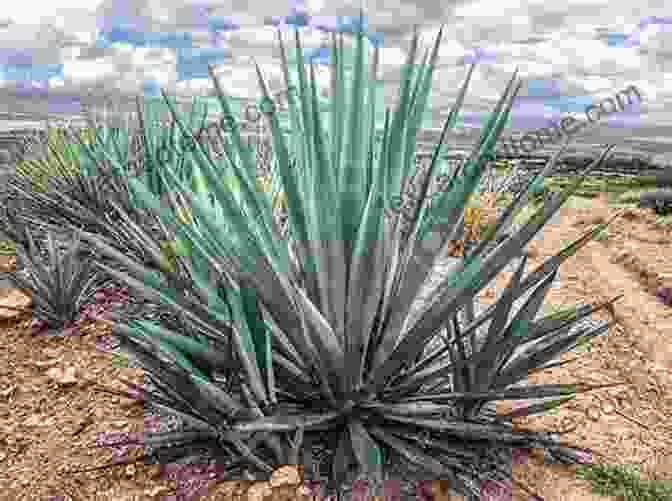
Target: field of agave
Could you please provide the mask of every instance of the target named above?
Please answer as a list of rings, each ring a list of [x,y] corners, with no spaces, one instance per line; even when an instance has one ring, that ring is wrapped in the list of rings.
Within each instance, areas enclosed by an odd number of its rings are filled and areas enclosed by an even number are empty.
[[[56,476],[88,478],[86,489],[109,493],[100,499],[128,499],[128,480],[143,463],[177,480],[186,463],[202,465],[201,480],[265,482],[283,465],[300,465],[307,482],[319,482],[320,494],[355,499],[362,481],[378,497],[395,486],[401,499],[431,496],[422,482],[438,480],[444,495],[460,495],[469,500],[502,499],[515,486],[533,499],[556,499],[513,477],[512,470],[522,451],[542,450],[546,461],[570,466],[604,454],[581,441],[565,439],[558,431],[522,426],[516,420],[550,414],[576,398],[622,389],[624,382],[549,378],[535,385],[531,376],[567,366],[566,354],[600,338],[620,322],[591,320],[598,314],[615,311],[614,296],[549,312],[547,306],[562,265],[599,240],[624,211],[604,217],[578,237],[533,255],[525,251],[570,198],[588,178],[580,175],[550,197],[538,196],[560,153],[485,225],[473,201],[497,199],[477,192],[520,84],[515,73],[465,163],[447,174],[435,154],[424,176],[415,177],[415,135],[428,98],[441,32],[421,65],[415,63],[418,39],[413,39],[396,110],[387,110],[383,142],[374,141],[374,86],[367,79],[363,36],[354,36],[357,56],[352,74],[346,72],[341,46],[334,45],[332,92],[336,113],[323,117],[318,109],[314,74],[297,61],[295,93],[288,96],[293,131],[289,140],[281,133],[264,78],[258,70],[262,105],[271,128],[274,160],[271,178],[258,179],[254,153],[243,142],[235,123],[225,155],[215,159],[200,142],[187,149],[176,139],[198,128],[197,116],[180,117],[166,97],[175,124],[169,131],[154,125],[151,110],[138,100],[142,159],[130,158],[131,133],[99,127],[75,136],[76,145],[57,135],[51,138],[50,158],[24,165],[10,181],[8,200],[0,215],[0,230],[14,242],[18,269],[9,278],[32,298],[30,325],[44,350],[63,355],[65,346],[83,350],[71,359],[85,364],[87,330],[92,324],[111,332],[104,340],[115,345],[145,376],[139,380],[120,375],[120,366],[78,377],[76,371],[52,366],[40,381],[54,386],[54,406],[79,407],[71,392],[108,394],[107,409],[139,401],[146,429],[96,441],[119,449],[110,462],[120,472],[95,482],[103,468],[68,467]],[[106,415],[95,411],[85,416],[78,415],[63,431],[71,438],[92,430]],[[3,489],[17,499],[34,499],[41,487],[14,477]],[[2,396],[12,414],[14,393],[32,391],[13,384],[15,361],[8,360]],[[471,66],[439,140],[455,122],[473,72]],[[172,499],[191,499],[205,485],[191,480]],[[2,460],[20,464],[21,447],[8,443]],[[61,481],[71,499],[95,499],[77,490],[76,481]],[[232,116],[225,92],[211,72],[224,115]],[[505,275],[497,297],[483,303],[478,299]],[[587,175],[612,152],[610,145],[583,171]],[[292,84],[283,44],[279,39],[286,84]],[[70,456],[79,438],[71,439],[68,452],[56,447],[48,453]],[[168,143],[170,156],[158,163],[156,153]],[[128,457],[133,445],[143,445],[142,454]],[[144,500],[164,493],[155,484]],[[473,240],[455,252],[455,241]],[[406,196],[412,183],[419,197]],[[111,384],[112,379],[124,382],[123,390]]]

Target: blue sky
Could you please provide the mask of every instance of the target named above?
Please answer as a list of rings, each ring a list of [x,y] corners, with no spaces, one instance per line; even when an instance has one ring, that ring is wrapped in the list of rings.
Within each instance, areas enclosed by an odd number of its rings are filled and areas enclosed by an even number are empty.
[[[478,65],[467,94],[460,125],[463,134],[474,134],[486,119],[516,67],[524,80],[506,134],[547,126],[568,115],[583,118],[585,108],[634,84],[644,94],[643,102],[603,118],[576,142],[655,142],[663,149],[672,147],[669,121],[672,91],[672,19],[659,4],[570,1],[556,5],[545,2],[500,0],[495,10],[489,0],[455,3],[428,1],[387,0],[365,3],[364,28],[371,43],[381,47],[381,103],[395,105],[401,72],[414,23],[418,25],[422,43],[419,54],[430,45],[442,22],[446,26],[431,96],[431,106],[424,124],[427,129],[440,129],[471,63]],[[323,66],[330,56],[323,46],[325,30],[356,30],[358,4],[322,0],[262,2],[155,0],[56,0],[48,4],[40,0],[25,0],[4,6],[0,23],[0,116],[5,120],[10,112],[27,120],[41,118],[47,113],[72,118],[81,113],[81,105],[101,106],[108,101],[120,115],[133,109],[136,94],[157,95],[159,87],[181,100],[212,94],[212,85],[207,74],[207,64],[213,65],[224,90],[249,103],[260,97],[252,57],[258,61],[272,90],[280,91],[284,85],[274,28],[283,30],[286,44],[293,44],[289,29],[300,24],[305,55]],[[328,71],[318,71],[321,88],[328,87]]]

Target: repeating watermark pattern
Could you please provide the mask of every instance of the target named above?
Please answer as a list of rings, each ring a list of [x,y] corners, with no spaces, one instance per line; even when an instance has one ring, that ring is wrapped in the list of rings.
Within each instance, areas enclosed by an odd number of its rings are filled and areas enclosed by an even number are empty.
[[[384,207],[385,215],[390,219],[399,213],[402,217],[402,224],[410,224],[414,219],[422,194],[422,184],[428,174],[430,165],[421,165],[414,175],[409,181],[404,192],[400,195],[395,195],[391,197],[389,207]],[[443,173],[436,176],[434,180],[430,183],[429,189],[427,194],[428,198],[433,199],[439,194],[444,193],[450,186],[451,174]]]
[[[597,120],[603,115],[617,111],[623,111],[625,103],[632,104],[631,94],[635,93],[640,103],[642,98],[638,88],[632,85],[624,90],[617,93],[615,99],[607,98],[599,103],[588,106],[585,111],[588,121],[581,121],[571,116],[563,118],[560,122],[560,126],[552,124],[555,129],[555,134],[548,128],[542,128],[532,133],[527,133],[519,139],[506,138],[501,140],[503,150],[511,156],[520,156],[522,152],[528,154],[537,149],[551,143],[545,142],[542,136],[549,139],[554,143],[560,142],[563,135],[570,136],[575,134],[589,124]],[[407,185],[405,191],[400,195],[391,197],[390,204],[385,210],[386,216],[391,218],[398,214],[402,215],[402,225],[409,225],[413,222],[420,204],[422,184],[429,166],[420,169]],[[449,188],[451,176],[447,174],[440,174],[434,181],[434,188],[429,190],[428,195],[430,202]],[[611,106],[610,111],[603,106],[607,103]],[[593,111],[598,112],[593,116]],[[526,148],[526,143],[531,146]],[[616,105],[620,105],[620,109]]]
[[[632,104],[631,98],[634,93],[640,103],[642,99],[641,93],[636,86],[631,85],[625,89],[617,93],[614,98],[603,99],[599,104],[592,104],[584,109],[588,121],[579,120],[571,116],[562,118],[559,124],[551,122],[551,128],[541,128],[525,134],[518,139],[506,138],[501,139],[501,146],[505,153],[511,156],[519,156],[523,153],[528,154],[546,145],[560,142],[564,136],[571,137],[590,124],[598,120],[601,116],[610,114],[616,111],[624,111],[625,103]]]
[[[224,114],[218,121],[214,121],[204,126],[192,135],[183,134],[180,139],[180,149],[185,153],[194,151],[197,143],[207,138],[212,148],[217,152],[217,139],[224,143],[224,135],[233,131],[236,123],[241,130],[259,128],[259,121],[264,113],[272,114],[278,111],[285,112],[289,111],[288,100],[290,94],[294,94],[296,90],[293,85],[287,88],[272,94],[274,99],[262,100],[261,105],[251,103],[246,106],[241,116],[241,120],[237,122],[237,118],[230,114]],[[176,145],[173,138],[164,142],[157,153],[158,161],[167,160],[163,155],[167,155],[169,147],[175,151]]]

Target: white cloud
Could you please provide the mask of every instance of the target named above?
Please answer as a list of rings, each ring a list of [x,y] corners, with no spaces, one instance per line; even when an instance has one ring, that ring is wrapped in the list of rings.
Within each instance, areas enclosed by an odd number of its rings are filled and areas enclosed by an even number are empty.
[[[380,56],[380,72],[384,80],[383,93],[390,106],[397,97],[401,66],[405,60],[414,23],[418,23],[421,37],[418,58],[430,47],[442,22],[446,23],[432,90],[431,107],[444,116],[454,100],[468,68],[461,61],[478,49],[487,56],[474,73],[463,111],[492,109],[516,66],[522,78],[557,80],[568,98],[609,96],[633,83],[647,93],[640,119],[654,130],[656,123],[665,123],[672,101],[671,62],[672,28],[652,25],[638,33],[643,16],[641,6],[600,0],[547,3],[540,0],[500,0],[494,4],[486,0],[463,2],[457,7],[406,0],[368,0],[362,4],[368,12],[370,30],[383,32],[385,36]],[[3,4],[2,15],[15,23],[0,30],[0,50],[26,50],[40,64],[63,64],[62,75],[49,75],[49,85],[61,92],[84,92],[95,88],[112,94],[115,88],[130,95],[141,91],[144,80],[154,79],[171,92],[185,96],[207,92],[212,83],[206,78],[178,81],[177,57],[173,48],[143,48],[119,41],[107,49],[95,45],[97,15],[114,11],[123,15],[118,0],[59,0],[53,4],[39,0],[28,0]],[[218,35],[216,45],[226,51],[227,59],[212,64],[227,94],[256,99],[260,90],[251,57],[258,62],[271,90],[284,87],[275,29],[262,26],[266,16],[288,15],[292,1],[215,2],[199,0],[212,6],[212,16],[232,16],[242,29]],[[185,0],[128,1],[134,11],[128,14],[148,29],[169,33],[188,23],[189,3]],[[360,2],[306,0],[308,11],[321,16],[356,15]],[[190,31],[195,47],[209,47],[214,38],[201,26]],[[314,30],[302,30],[302,46],[307,49],[320,47],[323,36]],[[634,47],[618,47],[619,34],[634,35]],[[288,29],[283,38],[287,50],[294,47],[293,33]],[[646,15],[667,15],[661,7],[647,7]],[[328,72],[318,74],[319,86],[328,86]],[[0,92],[0,105],[6,99]],[[434,127],[443,125],[438,118]],[[651,136],[664,137],[663,132]]]

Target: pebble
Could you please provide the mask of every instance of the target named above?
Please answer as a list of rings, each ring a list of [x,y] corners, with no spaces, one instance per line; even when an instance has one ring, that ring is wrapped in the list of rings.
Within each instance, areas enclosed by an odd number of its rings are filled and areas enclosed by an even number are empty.
[[[598,409],[595,407],[589,407],[586,412],[588,418],[592,420],[593,421],[598,421],[600,417],[600,413]]]
[[[272,473],[270,480],[270,484],[272,488],[278,487],[284,485],[296,485],[300,483],[300,478],[299,473],[296,467],[290,466],[283,466]]]
[[[262,482],[257,482],[252,485],[247,492],[247,501],[262,501],[264,498],[272,495],[272,491],[270,486],[268,482]]]
[[[129,464],[125,466],[125,473],[127,477],[131,477],[135,476],[137,469],[136,471],[136,466],[133,464]]]

